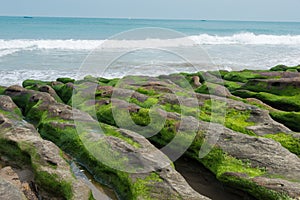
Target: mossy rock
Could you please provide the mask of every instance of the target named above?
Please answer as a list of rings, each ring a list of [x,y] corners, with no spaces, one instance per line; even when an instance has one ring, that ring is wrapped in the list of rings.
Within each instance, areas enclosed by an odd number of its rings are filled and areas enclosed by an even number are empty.
[[[37,104],[37,102],[31,101],[30,100],[30,99],[32,95],[31,93],[25,93],[25,94],[13,97],[11,97],[14,102],[21,110],[23,115],[26,116],[27,114],[33,106]]]
[[[54,85],[53,88],[56,92],[57,94],[60,98],[65,104],[68,104],[72,96],[73,92],[73,88],[71,87],[67,84],[60,84],[58,85]]]
[[[21,168],[24,166],[26,166],[30,165],[30,155],[27,153],[22,151],[16,142],[15,142],[0,138],[0,155],[4,155],[8,157],[9,160],[16,161],[16,165]]]
[[[282,96],[292,96],[300,94],[299,83],[293,83],[292,79],[291,82],[286,82],[281,80],[277,80],[271,79],[273,80],[250,80],[239,89],[249,90],[255,92],[264,92]]]
[[[226,102],[224,102],[216,100],[207,100],[203,103],[205,104],[200,107],[200,112],[199,119],[204,121],[217,123],[224,124],[224,126],[232,130],[245,134],[254,136],[257,135],[253,132],[247,129],[248,126],[251,126],[255,124],[249,120],[251,111],[249,110],[242,111],[227,107]]]
[[[241,89],[241,88],[243,84],[236,82],[230,81],[226,81],[225,79],[224,84],[224,86],[231,92],[236,90]]]
[[[25,87],[23,88],[34,87],[38,85],[40,86],[45,85],[50,85],[51,83],[47,81],[43,81],[30,79],[26,79],[28,80],[23,81],[22,86]]]
[[[73,157],[87,169],[88,169],[90,173],[94,174],[96,179],[104,181],[103,183],[114,187],[120,196],[125,199],[133,199],[132,194],[130,189],[131,185],[127,174],[108,167],[93,157],[88,150],[87,150],[79,137],[75,128],[62,128],[54,126],[51,122],[55,122],[55,120],[45,120],[40,123],[39,128],[42,137],[51,141],[58,145],[62,150],[66,152]]]
[[[265,79],[266,77],[261,75],[258,73],[254,71],[246,70],[242,70],[244,71],[235,72],[237,71],[230,72],[225,74],[224,77],[225,80],[236,82],[241,82],[246,83],[248,80],[253,79]]]
[[[289,68],[287,66],[283,65],[278,65],[276,66],[271,68],[270,71],[285,71]]]
[[[88,75],[84,77],[83,80],[76,81],[76,83],[87,82],[92,82],[97,83],[98,82],[98,78],[94,77],[90,75]]]
[[[45,105],[42,105],[42,102],[40,102],[33,107],[28,113],[36,123],[40,133],[44,139],[50,140],[60,147],[65,152],[74,158],[92,174],[94,174],[96,180],[101,180],[105,184],[113,187],[122,199],[136,199],[147,196],[148,186],[149,188],[148,181],[153,181],[153,179],[139,179],[135,181],[130,176],[130,174],[116,170],[115,168],[108,167],[94,157],[86,147],[87,144],[83,144],[82,139],[78,134],[73,121],[71,120],[66,120],[51,116],[44,108]],[[117,128],[102,123],[101,125],[106,135],[116,137],[126,142],[136,148],[140,148],[140,144],[129,138],[125,137],[117,131]],[[93,148],[102,147],[101,140],[99,144],[93,143]],[[141,193],[137,194],[136,191],[140,192],[139,188],[142,186],[147,189]],[[111,112],[111,104],[104,108]],[[119,161],[115,159],[114,163],[120,165]],[[139,183],[147,183],[144,186]],[[105,152],[98,151],[105,155]],[[151,182],[151,186],[155,183]]]
[[[300,156],[300,139],[298,138],[293,137],[293,135],[291,134],[281,133],[277,133],[279,134],[269,134],[264,136],[264,137],[272,139],[280,143],[280,144],[291,152],[299,156]]]
[[[231,96],[231,95],[227,88],[221,85],[213,83],[207,82],[204,83],[204,84],[196,89],[195,88],[195,92],[199,93],[215,95],[225,97]]]
[[[283,124],[292,130],[298,132],[300,132],[300,125],[299,127],[300,119],[300,112],[292,112],[276,111],[272,111],[271,113],[270,111],[270,116],[275,120]]]
[[[223,78],[224,78],[225,75],[231,72],[227,71],[228,70],[219,70],[217,71],[211,71],[207,72],[218,77]]]
[[[236,188],[243,190],[249,193],[255,197],[255,198],[263,200],[291,200],[291,198],[286,194],[270,190],[257,184],[250,179],[246,177],[239,177],[237,176],[242,176],[245,174],[225,173],[219,177],[219,180],[222,180],[223,183],[225,183],[230,186]]]
[[[6,87],[2,86],[0,86],[0,95],[3,95],[6,89]]]
[[[233,91],[232,94],[243,98],[256,98],[260,100],[274,108],[285,111],[296,111],[296,112],[300,111],[300,95],[292,96],[281,96],[264,92],[254,92],[246,90],[235,90],[237,91]]]
[[[61,82],[65,84],[70,82],[73,83],[75,82],[75,79],[70,78],[66,77],[61,77],[63,78],[57,78],[56,81]]]
[[[288,72],[298,72],[298,70],[296,69],[290,69],[292,68],[285,70]]]
[[[117,85],[120,79],[119,78],[109,79],[104,80],[104,78],[99,78],[98,81],[99,81],[99,85],[113,86],[113,87]]]
[[[36,144],[29,141],[22,141],[22,138],[16,142],[6,138],[2,138],[0,135],[0,153],[8,158],[8,163],[13,163],[12,165],[21,169],[30,169],[34,174],[34,182],[38,188],[39,186],[40,194],[45,194],[49,195],[55,199],[58,198],[62,198],[68,200],[73,199],[73,191],[72,185],[74,180],[70,173],[69,175],[63,178],[57,175],[53,169],[58,166],[45,162],[45,160],[41,160],[41,152],[38,152]],[[62,168],[58,170],[66,170],[62,166]],[[24,126],[24,130],[28,130],[26,129],[29,128]],[[23,130],[20,126],[19,132]],[[46,145],[40,142],[39,145]],[[36,136],[32,136],[31,139]]]

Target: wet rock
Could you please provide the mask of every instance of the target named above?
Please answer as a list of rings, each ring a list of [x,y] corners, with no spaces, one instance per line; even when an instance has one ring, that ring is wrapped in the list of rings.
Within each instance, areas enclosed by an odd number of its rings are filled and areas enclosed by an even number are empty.
[[[245,134],[238,133],[219,124],[217,124],[200,121],[190,116],[189,120],[190,124],[199,124],[199,130],[206,135],[209,141],[216,141],[215,147],[222,149],[226,154],[246,162],[249,162],[251,166],[263,169],[272,176],[281,177],[279,180],[270,178],[269,182],[281,181],[286,183],[285,186],[280,188],[270,187],[263,182],[253,181],[263,187],[279,192],[283,192],[292,196],[298,194],[294,188],[299,188],[299,183],[294,183],[294,180],[300,180],[300,158],[283,147],[277,142],[271,139],[250,136]],[[243,179],[250,180],[248,175],[239,173],[232,171],[228,171],[221,176],[228,176],[243,180]]]
[[[46,104],[42,102],[37,107],[33,108],[36,112],[45,113],[40,115],[45,117],[43,121],[40,121],[39,129],[45,137],[53,138],[53,141],[60,145],[64,150],[72,155],[85,165],[92,172],[101,177],[101,169],[110,174],[108,181],[113,177],[117,178],[120,172],[114,169],[109,169],[98,162],[95,163],[95,157],[93,157],[92,151],[101,152],[96,149],[103,147],[96,145],[99,140],[109,145],[113,154],[116,158],[127,158],[128,160],[124,163],[117,164],[130,171],[134,170],[135,173],[127,173],[128,181],[133,185],[125,185],[121,187],[125,188],[130,187],[134,188],[141,184],[137,181],[142,179],[145,183],[144,187],[147,188],[147,194],[141,191],[137,194],[137,199],[147,198],[148,194],[152,198],[157,198],[164,199],[173,198],[194,199],[208,199],[194,191],[187,183],[181,175],[170,166],[171,161],[163,154],[159,151],[146,139],[142,136],[132,131],[110,127],[109,130],[114,131],[115,135],[110,135],[109,131],[106,135],[93,133],[93,124],[98,126],[98,122],[96,121],[86,113],[75,109],[71,110],[69,106],[48,100]],[[34,146],[44,146],[38,152],[47,164],[53,166],[61,166],[59,158],[54,156],[59,154],[54,148],[53,144],[49,142],[45,145],[38,141],[33,143]],[[85,127],[86,134],[83,139],[95,144],[93,148],[88,150],[92,152],[87,151],[85,147],[78,143],[78,136],[76,132],[82,125],[86,126],[91,126],[91,129]],[[120,100],[113,99],[112,102],[117,106],[134,111],[140,108],[134,104],[132,105]],[[75,134],[67,140],[62,139],[66,134],[71,135],[70,131]],[[152,181],[147,181],[146,177],[151,177],[155,174],[156,178]],[[76,127],[71,125],[74,124],[74,118],[77,122]],[[39,92],[35,92],[34,96],[39,96]],[[122,135],[122,137],[117,137],[115,133]],[[46,146],[51,149],[51,152],[47,151]],[[103,174],[105,178],[108,175]],[[121,195],[126,196],[123,192]],[[93,165],[89,165],[92,161]],[[29,113],[33,112],[32,109]],[[114,186],[118,189],[117,185]],[[51,131],[52,129],[57,131]]]
[[[9,157],[8,162],[24,162],[28,165],[32,165],[31,168],[34,175],[38,190],[38,193],[46,198],[59,199],[62,197],[74,199],[89,199],[90,191],[86,185],[74,178],[70,171],[70,167],[66,161],[60,156],[61,152],[59,148],[51,142],[42,139],[34,127],[23,120],[20,116],[14,115],[7,115],[0,113],[0,119],[5,121],[7,129],[3,129],[3,123],[0,127],[0,137],[4,140],[9,142],[3,144],[8,144],[15,145],[14,149],[17,153],[11,152],[12,150],[10,147],[8,152],[5,152],[5,146],[2,152]],[[10,155],[20,155],[19,160],[14,160],[15,158]],[[35,95],[37,96],[46,97],[41,92]],[[22,188],[26,189],[28,185],[24,184]],[[3,107],[3,102],[0,102],[0,108]],[[63,182],[70,184],[68,189],[68,185],[64,185]],[[16,90],[14,90],[13,96],[16,96]],[[19,90],[20,94],[21,93],[27,90]],[[29,167],[21,164],[20,167]],[[73,193],[73,197],[67,196]],[[47,94],[48,98],[51,95]],[[52,100],[46,103],[53,102]],[[9,173],[9,170],[4,171]],[[17,179],[13,178],[13,180],[19,180]],[[17,186],[20,183],[16,183]],[[29,195],[31,194],[27,191]],[[51,185],[47,184],[51,183]]]
[[[209,94],[224,97],[230,97],[231,95],[231,94],[227,88],[222,85],[206,82],[202,85],[202,86],[197,88],[197,89],[194,91],[198,93]]]
[[[33,181],[34,175],[31,171],[27,170],[22,170],[17,172],[9,166],[8,167],[2,168],[0,171],[0,176],[7,181],[13,185],[17,188],[25,195],[27,199],[34,200],[38,200],[38,198],[35,189],[34,191],[34,186]],[[30,177],[25,177],[28,176]]]

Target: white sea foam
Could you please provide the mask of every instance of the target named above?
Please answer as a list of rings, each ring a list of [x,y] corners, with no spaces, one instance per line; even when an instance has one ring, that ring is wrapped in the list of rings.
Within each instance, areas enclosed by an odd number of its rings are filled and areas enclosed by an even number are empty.
[[[300,35],[257,35],[253,33],[242,33],[229,36],[221,36],[204,34],[185,37],[186,38],[164,39],[156,39],[134,40],[111,40],[107,41],[101,40],[25,40],[21,39],[13,40],[6,40],[0,39],[0,57],[14,53],[18,51],[29,50],[49,50],[53,49],[66,50],[92,50],[99,47],[110,48],[114,49],[117,48],[151,48],[188,46],[201,45],[229,45],[233,44],[240,45],[238,44],[245,45],[300,45]]]
[[[83,77],[78,74],[76,70],[69,72],[71,71],[45,70],[0,70],[0,76],[2,77],[0,80],[0,85],[3,86],[17,85],[21,85],[24,80],[29,79],[42,80],[47,81],[51,81],[55,80],[60,77],[69,77],[79,79]]]
[[[21,39],[15,40],[2,40],[1,38],[0,43],[0,50],[6,50],[11,49],[20,50],[24,50],[45,49],[55,49],[74,50],[90,50],[95,48],[99,46],[103,41],[101,40],[25,40]]]
[[[1,57],[12,54],[18,51],[17,49],[2,49],[4,50],[0,50],[0,57]]]
[[[264,35],[266,34],[257,35],[253,33],[241,33],[239,34],[235,34],[231,36],[214,36],[206,34],[204,34],[196,36],[190,36],[189,38],[196,42],[194,43],[201,44],[208,44],[212,45],[217,44],[241,44],[262,45],[300,45],[300,35]]]

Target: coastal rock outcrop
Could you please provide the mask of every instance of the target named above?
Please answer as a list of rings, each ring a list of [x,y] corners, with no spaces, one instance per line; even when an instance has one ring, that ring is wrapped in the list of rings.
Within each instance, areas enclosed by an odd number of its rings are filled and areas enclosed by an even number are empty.
[[[2,180],[2,186],[7,189],[11,188],[10,192],[6,191],[3,197],[7,197],[9,199],[14,199],[14,194],[19,200],[25,197],[28,199],[42,198],[59,199],[89,199],[91,196],[91,192],[87,186],[82,182],[74,178],[71,172],[68,164],[61,156],[60,149],[51,142],[42,139],[39,134],[33,126],[22,119],[21,112],[14,103],[8,96],[0,96],[1,99],[0,104],[0,136],[1,148],[0,146],[2,165],[7,166],[16,167],[19,172],[18,176],[11,168],[4,168],[0,170],[3,175],[2,175],[10,184]],[[17,87],[12,87],[11,90],[18,91],[21,93],[25,91]],[[34,176],[28,176],[31,172]],[[16,176],[14,179],[8,176]]]
[[[102,124],[103,133],[94,134],[92,130],[80,140],[80,136],[77,132],[80,123],[89,124],[100,124],[87,113],[74,109],[72,110],[70,106],[56,102],[49,94],[36,91],[23,89],[14,86],[6,90],[6,94],[11,96],[15,102],[27,111],[25,116],[35,124],[43,138],[53,141],[62,149],[78,160],[82,164],[99,179],[114,187],[121,197],[128,199],[142,199],[146,198],[157,199],[179,198],[188,199],[208,199],[208,198],[194,191],[187,183],[182,176],[171,167],[171,161],[163,154],[159,151],[145,138],[131,131],[117,128]],[[117,169],[107,166],[97,158],[97,152],[104,152],[100,144],[104,145],[108,144],[116,159],[110,161],[118,163]],[[125,172],[117,170],[121,165]],[[123,163],[123,160],[117,161],[121,158],[128,158]],[[131,168],[133,163],[137,168]],[[48,161],[54,164],[57,161]],[[127,170],[131,171],[131,174],[125,171]],[[81,142],[87,140],[85,144]],[[132,170],[137,170],[134,174]],[[24,96],[28,97],[24,100]],[[93,148],[89,147],[91,144]]]
[[[299,130],[300,115],[298,111],[299,103],[299,67],[278,66],[271,71],[266,70],[231,72],[227,71],[187,73],[164,75],[158,77],[134,76],[112,79],[98,78],[89,76],[77,81],[67,78],[62,78],[52,82],[28,80],[23,82],[23,86],[0,87],[0,110],[1,155],[0,160],[1,188],[12,188],[15,193],[8,193],[4,195],[16,195],[18,199],[43,196],[58,199],[60,195],[67,199],[90,199],[91,192],[83,183],[72,176],[69,165],[62,157],[64,152],[92,174],[95,179],[113,188],[121,199],[209,199],[191,187],[181,174],[176,171],[171,160],[177,159],[176,153],[182,149],[181,155],[210,170],[215,176],[218,184],[225,185],[240,194],[243,193],[258,199],[300,199],[300,193],[300,143]],[[44,187],[49,183],[49,179],[53,180],[51,188]]]

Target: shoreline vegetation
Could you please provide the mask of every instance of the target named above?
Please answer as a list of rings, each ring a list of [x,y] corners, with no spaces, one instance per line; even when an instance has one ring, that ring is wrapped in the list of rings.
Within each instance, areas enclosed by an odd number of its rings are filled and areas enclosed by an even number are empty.
[[[5,199],[70,199],[91,200],[97,198],[91,186],[73,174],[70,164],[74,161],[93,176],[93,180],[112,188],[119,199],[129,200],[142,199],[181,199],[196,200],[216,199],[221,195],[216,193],[218,189],[210,188],[206,194],[202,194],[197,177],[204,173],[207,180],[214,181],[211,187],[227,188],[222,195],[233,194],[241,199],[277,200],[282,199],[300,199],[300,107],[300,66],[288,67],[281,64],[267,70],[217,71],[163,75],[157,77],[137,76],[130,76],[119,79],[109,79],[87,76],[82,81],[69,78],[59,78],[55,81],[25,80],[21,86],[0,87],[0,187]],[[177,163],[171,161],[173,155],[165,155],[158,150],[174,141],[175,145],[169,147],[169,152],[176,152],[188,145]],[[218,138],[204,157],[199,156],[202,145],[207,145],[210,138]],[[95,133],[94,125],[101,126],[102,133]],[[158,130],[156,135],[150,135],[152,131]]]

